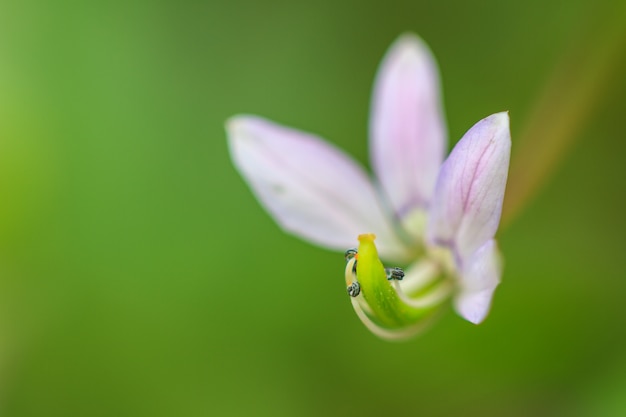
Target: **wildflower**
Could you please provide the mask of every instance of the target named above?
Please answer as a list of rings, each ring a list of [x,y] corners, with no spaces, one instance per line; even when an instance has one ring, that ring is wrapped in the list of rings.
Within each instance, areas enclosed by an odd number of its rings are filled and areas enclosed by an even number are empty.
[[[258,199],[284,230],[323,247],[339,251],[352,247],[358,236],[359,248],[347,255],[346,282],[355,311],[367,327],[380,337],[391,339],[402,338],[415,334],[438,312],[441,305],[452,296],[456,312],[475,325],[483,321],[489,311],[493,292],[501,279],[500,257],[494,237],[499,223],[510,155],[510,138],[508,113],[497,113],[479,121],[464,135],[444,162],[447,135],[440,99],[438,73],[435,61],[426,45],[414,35],[404,35],[394,43],[384,59],[376,79],[371,110],[370,135],[371,158],[375,179],[371,178],[359,164],[339,149],[316,136],[282,126],[256,116],[239,115],[229,120],[227,126],[231,153],[234,163]],[[403,276],[384,267],[378,258],[408,266]]]

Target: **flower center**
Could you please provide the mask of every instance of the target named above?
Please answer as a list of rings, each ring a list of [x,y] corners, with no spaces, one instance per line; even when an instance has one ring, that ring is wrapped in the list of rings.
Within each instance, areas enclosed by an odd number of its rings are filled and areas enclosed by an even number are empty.
[[[408,236],[409,237],[411,246],[416,246],[422,247],[424,238],[427,219],[427,214],[426,210],[420,209],[414,209],[406,214],[401,220],[402,227]]]
[[[453,253],[449,248],[442,246],[430,246],[427,251],[427,255],[429,260],[437,264],[443,273],[449,276],[453,276],[457,275],[456,266]]]

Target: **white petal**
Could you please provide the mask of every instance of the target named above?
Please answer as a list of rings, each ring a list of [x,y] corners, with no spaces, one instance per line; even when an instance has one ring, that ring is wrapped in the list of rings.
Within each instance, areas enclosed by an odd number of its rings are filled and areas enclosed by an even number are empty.
[[[501,270],[501,261],[499,252],[495,241],[491,239],[470,256],[467,259],[463,267],[460,279],[460,292],[455,298],[454,303],[456,311],[467,320],[477,325],[484,320],[489,311],[493,294],[495,289],[500,282]]]
[[[335,147],[313,135],[287,128],[258,117],[250,116],[238,116],[229,120],[227,126],[231,155],[236,166],[263,206],[268,210],[283,229],[320,246],[343,251],[356,245],[358,234],[373,232],[378,236],[377,242],[381,256],[394,260],[405,260],[407,255],[406,249],[395,235],[389,218],[385,215],[374,188],[364,170],[351,158]]]
[[[425,208],[431,199],[439,168],[443,160],[447,139],[447,133],[443,116],[438,69],[434,58],[425,43],[415,35],[407,34],[402,36],[391,46],[382,63],[376,79],[373,96],[370,127],[371,157],[374,170],[397,214],[402,217],[415,208]]]
[[[504,192],[507,178],[511,145],[508,114],[503,112],[485,118],[472,127],[457,144],[442,167],[438,178],[427,229],[428,237],[431,243],[445,245],[452,248],[462,260],[495,235],[500,219]]]

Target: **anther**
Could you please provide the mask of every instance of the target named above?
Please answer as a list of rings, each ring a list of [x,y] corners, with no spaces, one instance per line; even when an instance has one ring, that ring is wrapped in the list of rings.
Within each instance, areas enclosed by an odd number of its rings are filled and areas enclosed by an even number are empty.
[[[346,251],[344,255],[347,263],[349,261],[358,255],[358,252],[356,248],[351,248],[347,250]]]
[[[404,270],[398,267],[393,267],[395,268],[385,268],[386,276],[387,276],[387,280],[397,280],[399,281],[403,279],[405,275]]]
[[[357,281],[353,281],[347,288],[347,291],[349,295],[349,296],[354,297],[358,296],[360,293],[360,286],[358,282]]]

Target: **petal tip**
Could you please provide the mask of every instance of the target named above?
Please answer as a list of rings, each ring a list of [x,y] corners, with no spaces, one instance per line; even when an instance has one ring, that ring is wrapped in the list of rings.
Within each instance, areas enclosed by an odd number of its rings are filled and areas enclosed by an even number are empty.
[[[486,118],[492,120],[492,122],[500,124],[508,124],[510,119],[509,115],[509,111],[501,111],[503,112],[496,113],[489,116]]]
[[[475,324],[480,324],[487,316],[491,308],[492,300],[496,289],[500,283],[502,271],[502,258],[496,244],[495,240],[491,239],[475,252],[467,261],[466,268],[463,272],[462,277],[462,284],[461,291],[455,299],[455,307],[458,314],[467,320]]]
[[[229,117],[225,122],[225,128],[230,137],[239,136],[238,134],[244,133],[244,132],[248,126],[256,117],[247,115],[240,114]]]
[[[495,287],[494,288],[485,290],[462,298],[455,301],[457,313],[466,320],[476,325],[481,324],[486,318],[490,310]]]
[[[464,315],[464,318],[471,323],[475,325],[478,325],[482,323],[486,317],[486,313],[482,314],[469,313]]]
[[[416,34],[411,32],[405,32],[398,37],[393,43],[389,49],[389,55],[398,58],[418,60],[423,59],[423,55],[427,55],[429,57],[432,55],[429,48],[424,40]]]
[[[408,31],[404,32],[397,37],[392,46],[407,47],[413,47],[420,46],[424,44],[423,40],[418,35],[413,32]]]
[[[493,114],[483,119],[483,122],[489,124],[498,130],[506,130],[508,133],[509,129],[510,119],[508,111],[504,111],[497,113]],[[510,134],[506,135],[511,139],[510,138]]]

